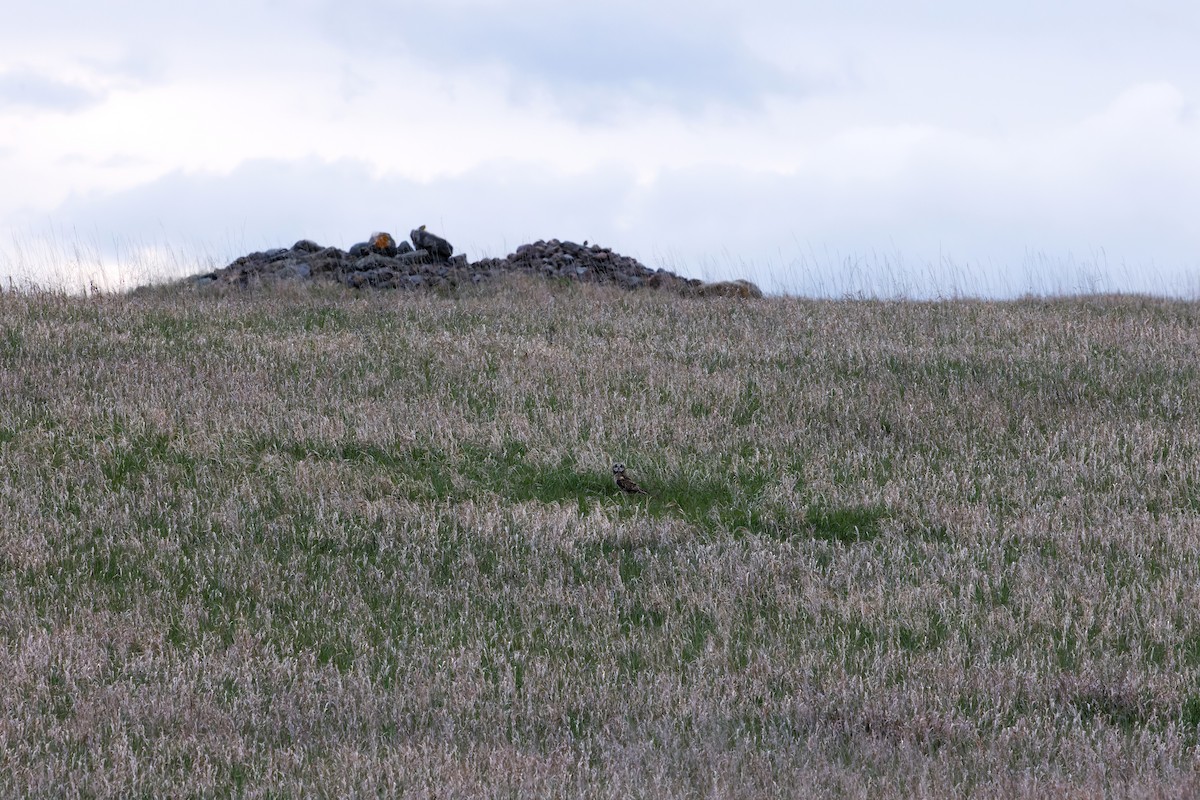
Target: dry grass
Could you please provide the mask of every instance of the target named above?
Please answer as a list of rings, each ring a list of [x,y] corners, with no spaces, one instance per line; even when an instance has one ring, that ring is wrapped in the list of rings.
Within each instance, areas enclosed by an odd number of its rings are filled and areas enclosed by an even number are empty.
[[[106,795],[717,796],[1182,796],[1200,791],[1200,380],[1200,305],[1140,299],[921,303],[698,299],[520,282],[454,297],[298,290],[291,293],[70,298],[54,294],[0,295],[0,794]],[[653,498],[619,496],[607,470],[621,459]]]

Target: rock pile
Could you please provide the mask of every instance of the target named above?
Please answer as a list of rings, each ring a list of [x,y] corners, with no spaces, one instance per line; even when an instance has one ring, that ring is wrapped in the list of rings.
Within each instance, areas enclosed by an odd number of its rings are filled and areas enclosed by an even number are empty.
[[[447,288],[485,282],[505,274],[522,273],[563,280],[616,284],[625,288],[668,288],[685,293],[762,296],[755,285],[742,281],[726,284],[708,284],[663,270],[652,270],[635,259],[615,253],[609,248],[554,239],[522,245],[505,258],[489,258],[470,263],[464,254],[454,255],[453,246],[445,239],[420,227],[410,232],[410,240],[397,243],[389,233],[377,233],[346,251],[305,240],[298,241],[290,248],[280,248],[243,255],[224,268],[188,279],[195,286],[227,285],[248,286],[290,281],[332,281],[356,288],[400,289]]]
[[[600,283],[614,283],[624,288],[633,289],[645,287],[687,289],[700,286],[703,282],[693,279],[686,279],[664,269],[652,270],[633,258],[613,252],[611,248],[552,239],[522,245],[505,258],[481,260],[472,265],[493,273],[517,272],[551,278]]]

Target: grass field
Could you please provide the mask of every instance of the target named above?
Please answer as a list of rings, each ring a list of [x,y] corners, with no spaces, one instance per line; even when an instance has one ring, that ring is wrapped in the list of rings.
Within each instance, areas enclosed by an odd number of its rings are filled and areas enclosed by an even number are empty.
[[[49,293],[0,293],[0,795],[491,796],[1184,797],[1200,791],[1200,304],[1132,298],[1090,298],[999,303],[685,299],[665,294],[518,282],[455,296],[345,293],[323,288],[210,296],[166,291],[88,298]],[[619,495],[608,470],[621,460],[652,497]]]

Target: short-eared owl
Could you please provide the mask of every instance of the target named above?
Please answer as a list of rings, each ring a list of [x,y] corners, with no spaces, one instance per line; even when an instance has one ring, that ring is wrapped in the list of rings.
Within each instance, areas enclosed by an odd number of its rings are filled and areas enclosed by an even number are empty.
[[[644,490],[634,481],[626,475],[626,466],[622,463],[616,463],[612,468],[613,475],[617,486],[623,491],[630,494],[635,494],[650,495]]]

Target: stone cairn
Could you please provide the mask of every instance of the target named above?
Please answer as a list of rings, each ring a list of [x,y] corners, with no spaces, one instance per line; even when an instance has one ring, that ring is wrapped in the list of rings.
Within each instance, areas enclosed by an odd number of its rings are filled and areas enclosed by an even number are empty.
[[[224,268],[187,279],[194,286],[256,286],[281,282],[330,281],[358,289],[395,289],[450,288],[487,282],[507,274],[520,273],[561,280],[616,284],[626,289],[665,288],[688,294],[762,297],[761,291],[749,281],[710,283],[681,277],[664,269],[652,270],[635,259],[615,253],[609,248],[554,239],[521,245],[509,256],[469,262],[465,255],[454,255],[453,246],[445,239],[420,227],[410,232],[410,241],[397,242],[389,233],[377,233],[345,251],[303,239],[289,248],[280,248],[243,255]]]

